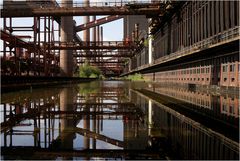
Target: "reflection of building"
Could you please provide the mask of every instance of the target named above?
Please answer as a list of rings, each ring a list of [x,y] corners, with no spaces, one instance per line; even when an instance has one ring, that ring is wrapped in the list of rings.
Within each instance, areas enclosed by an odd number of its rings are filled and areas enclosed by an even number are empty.
[[[239,114],[240,109],[238,108],[240,108],[239,103],[240,98],[238,97],[221,96],[220,96],[220,100],[221,112],[223,114],[227,114],[225,115],[232,116],[238,118],[239,118],[240,112]]]
[[[215,98],[210,95],[212,94],[199,92],[192,91],[186,90],[188,89],[180,88],[164,87],[162,88],[155,88],[155,91],[165,95],[168,96],[190,103],[194,105],[212,110],[214,108],[212,102],[213,104],[213,99]]]
[[[239,100],[238,96],[233,96],[228,98],[224,100],[224,96],[219,96],[213,95],[209,93],[205,93],[198,91],[191,91],[187,89],[182,88],[178,88],[175,86],[171,87],[163,86],[159,84],[155,84],[153,89],[149,88],[150,91],[153,90],[156,92],[156,98],[159,93],[159,99],[165,103],[166,105],[170,104],[169,106],[177,111],[182,112],[187,116],[196,116],[192,118],[197,120],[202,123],[209,122],[214,123],[217,128],[217,124],[223,128],[228,128],[229,131],[235,131],[239,126]],[[214,125],[209,125],[214,128]],[[225,135],[229,135],[228,133]]]
[[[234,97],[215,96],[211,95],[213,94],[194,91],[190,91],[187,89],[182,88],[162,87],[158,87],[160,88],[155,88],[155,92],[183,101],[192,104],[197,106],[195,107],[203,107],[201,108],[212,110],[212,111],[215,115],[215,116],[223,114],[228,114],[226,115],[232,116],[236,118],[239,118],[239,100],[238,96]]]
[[[175,154],[178,154],[177,158],[194,160],[197,159],[203,159],[203,160],[211,158],[218,159],[239,159],[239,147],[238,143],[222,135],[217,134],[213,130],[208,130],[200,124],[172,110],[168,110],[160,107],[155,104],[153,105],[154,112],[153,119],[155,124],[154,126],[159,128],[161,132],[167,138],[172,150],[175,151]]]

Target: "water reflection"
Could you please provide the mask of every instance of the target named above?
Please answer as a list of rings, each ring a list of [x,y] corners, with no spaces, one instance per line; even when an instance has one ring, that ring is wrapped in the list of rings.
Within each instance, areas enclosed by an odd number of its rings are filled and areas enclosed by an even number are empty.
[[[149,90],[164,96],[175,99],[175,100],[172,101],[178,101],[178,104],[184,105],[190,110],[200,114],[206,118],[208,117],[209,118],[217,120],[222,123],[233,128],[238,129],[239,125],[239,116],[240,112],[239,99],[240,101],[239,95],[228,93],[221,94],[217,93],[213,93],[210,91],[194,91],[184,88],[182,88],[174,86],[164,86],[157,84],[152,84],[151,83],[150,88],[146,88]]]
[[[238,159],[238,143],[213,130],[209,130],[199,123],[149,98],[135,89],[147,88],[147,84],[139,84],[127,82],[107,81],[98,81],[85,84],[61,86],[49,89],[28,91],[17,93],[11,93],[2,95],[1,102],[1,148],[2,154],[1,159],[50,159],[71,160],[84,159],[88,160],[95,159],[204,159]],[[181,96],[173,92],[169,89],[166,91],[155,86],[154,89],[159,92],[164,92],[169,96],[174,93],[176,98],[186,98],[183,91]],[[226,115],[226,117],[234,117],[238,119],[238,115]],[[218,107],[205,107],[208,109],[213,109]],[[235,101],[233,99],[224,102],[228,102]],[[223,107],[226,113],[226,107],[228,104]],[[213,115],[215,118],[219,115]]]

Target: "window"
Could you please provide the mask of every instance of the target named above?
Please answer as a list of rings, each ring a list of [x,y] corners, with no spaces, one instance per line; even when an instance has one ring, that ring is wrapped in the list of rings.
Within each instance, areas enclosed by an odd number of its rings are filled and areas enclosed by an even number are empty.
[[[227,78],[224,78],[224,82],[228,81],[227,80]]]
[[[235,70],[235,64],[231,65],[230,66],[230,72],[234,72]]]
[[[223,72],[227,72],[227,65],[224,65],[223,68]]]
[[[232,78],[231,81],[234,82],[235,78]]]
[[[206,73],[209,73],[210,69],[208,68],[206,68]]]
[[[200,73],[200,69],[198,67],[197,72],[198,73]]]
[[[205,72],[204,68],[201,68],[201,73],[204,73]]]

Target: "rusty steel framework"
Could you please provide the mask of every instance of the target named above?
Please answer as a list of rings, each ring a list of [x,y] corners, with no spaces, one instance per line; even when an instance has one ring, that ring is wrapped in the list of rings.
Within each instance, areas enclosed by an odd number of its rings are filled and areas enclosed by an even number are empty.
[[[66,7],[68,2],[63,1],[59,3],[54,0],[45,0],[43,1],[4,1],[1,11],[1,16],[3,20],[3,27],[1,30],[1,40],[3,40],[3,49],[1,57],[1,75],[11,75],[54,76],[60,76],[60,51],[65,50],[72,50],[74,59],[73,69],[82,64],[86,60],[90,60],[91,64],[97,66],[105,73],[112,72],[121,74],[125,65],[125,60],[129,60],[130,57],[134,56],[134,52],[138,47],[136,42],[129,40],[115,42],[111,41],[105,42],[103,40],[103,28],[99,25],[123,18],[123,15],[145,15],[148,17],[157,17],[162,15],[164,11],[165,2],[152,3],[149,1],[141,2],[141,3],[124,1],[118,2],[90,3],[87,6],[83,3],[74,3],[70,6]],[[84,24],[80,25],[73,24],[73,40],[69,42],[60,41],[61,16],[88,16],[90,15],[111,15],[97,20],[96,21],[96,16],[92,21],[88,21]],[[15,17],[31,17],[33,22],[33,26],[14,26],[13,23]],[[84,41],[78,36],[77,32],[90,29],[93,28],[93,41]],[[19,35],[15,32],[26,32],[26,35]],[[107,63],[110,57],[114,62]],[[27,33],[31,32],[31,36]]]
[[[3,54],[1,58],[2,65],[1,66],[1,75],[33,75],[37,76],[43,75],[48,76],[52,75],[53,76],[58,73],[57,67],[59,63],[58,57],[59,53],[59,50],[51,49],[51,45],[54,40],[54,31],[60,32],[54,26],[54,19],[51,15],[47,17],[33,17],[33,26],[13,26],[13,18],[3,18],[3,30],[1,30],[1,38],[3,41]],[[27,31],[32,33],[32,36],[27,35],[19,36],[14,34],[14,32],[18,32],[21,31]],[[27,41],[23,39],[25,38],[32,39],[32,41]],[[41,39],[41,35],[43,35],[43,40]],[[43,27],[39,26],[43,23]]]

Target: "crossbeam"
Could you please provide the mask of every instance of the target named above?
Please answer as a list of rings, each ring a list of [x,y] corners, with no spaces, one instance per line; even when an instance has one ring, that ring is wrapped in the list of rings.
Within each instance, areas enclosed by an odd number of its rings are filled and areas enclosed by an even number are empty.
[[[163,10],[160,9],[162,5],[164,5],[165,4],[160,2],[158,3],[140,3],[136,2],[132,4],[129,3],[129,1],[123,4],[119,5],[115,5],[108,3],[98,6],[100,5],[90,5],[89,7],[85,7],[82,3],[74,3],[73,7],[65,7],[61,6],[61,3],[47,3],[43,1],[15,1],[6,3],[4,3],[2,8],[1,11],[1,16],[4,17],[23,17],[46,16],[79,16],[102,15],[136,15],[157,16],[163,14]],[[108,4],[110,5],[105,5]]]
[[[99,25],[100,25],[113,21],[123,18],[125,16],[115,15],[111,15],[113,16],[108,16],[103,18],[97,19],[99,20],[92,21],[88,23],[80,25],[75,27],[75,31],[77,32],[85,30],[90,28],[95,27]]]
[[[56,50],[68,50],[66,49],[73,50],[82,50],[99,49],[106,49],[110,50],[110,49],[114,50],[119,49],[135,49],[136,47],[136,45],[131,41],[125,42],[127,41],[100,41],[82,42],[61,42],[57,41],[52,44],[51,45],[51,49]]]

